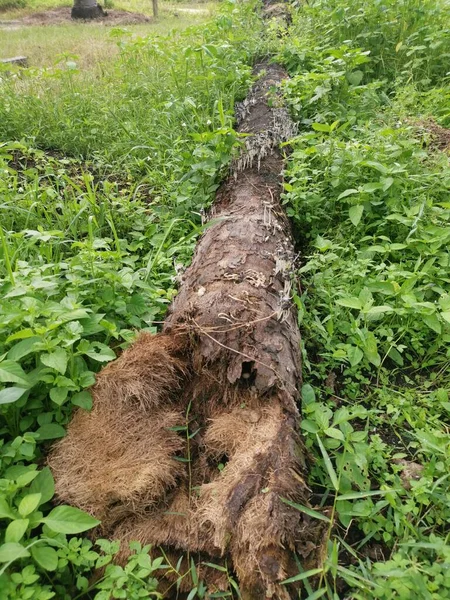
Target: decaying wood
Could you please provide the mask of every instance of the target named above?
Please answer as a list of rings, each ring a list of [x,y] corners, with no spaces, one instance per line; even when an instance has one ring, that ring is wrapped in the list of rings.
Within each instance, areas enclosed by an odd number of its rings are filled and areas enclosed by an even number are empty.
[[[0,63],[2,64],[11,65],[15,65],[21,67],[27,67],[28,65],[28,58],[24,56],[15,56],[17,57],[13,57],[5,59],[0,59]]]
[[[266,64],[258,67],[260,77],[246,101],[238,108],[239,132],[250,134],[228,180],[221,186],[207,227],[168,314],[162,333],[155,336],[144,334],[117,360],[102,370],[93,389],[94,407],[90,413],[78,409],[64,439],[56,445],[50,458],[60,500],[79,506],[102,519],[102,534],[125,541],[136,540],[162,547],[175,566],[180,556],[184,556],[180,569],[189,572],[188,558],[194,558],[199,574],[211,592],[227,588],[227,574],[204,563],[226,565],[238,578],[243,598],[257,600],[268,597],[286,600],[294,596],[281,581],[298,572],[294,558],[296,553],[306,569],[318,564],[322,538],[321,527],[284,501],[308,504],[305,455],[299,434],[298,391],[300,384],[300,337],[291,300],[291,273],[294,255],[290,228],[279,201],[283,158],[278,147],[296,131],[275,90],[286,74],[279,66]],[[163,571],[168,598],[177,575]],[[190,590],[193,584],[189,574],[182,579],[181,590]],[[126,557],[127,543],[123,543],[122,558]]]

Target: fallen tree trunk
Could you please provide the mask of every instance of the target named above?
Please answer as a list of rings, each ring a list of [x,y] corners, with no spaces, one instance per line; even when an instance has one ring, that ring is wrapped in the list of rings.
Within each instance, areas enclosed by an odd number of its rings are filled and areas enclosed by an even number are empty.
[[[103,534],[126,541],[135,540],[163,547],[169,558],[185,557],[184,568],[189,572],[189,560],[194,557],[199,579],[203,579],[211,592],[227,588],[227,574],[204,563],[225,564],[237,575],[243,598],[258,600],[267,597],[290,599],[290,591],[280,582],[297,572],[294,557],[297,552],[305,569],[317,565],[322,538],[321,527],[283,500],[308,505],[308,489],[305,483],[306,459],[299,434],[298,391],[300,383],[300,335],[290,297],[294,254],[289,224],[279,203],[283,160],[278,145],[293,136],[294,126],[275,89],[286,74],[278,65],[259,66],[260,78],[238,111],[239,132],[252,134],[246,138],[245,147],[230,176],[220,188],[212,212],[210,225],[200,240],[191,266],[187,269],[181,288],[171,307],[161,335],[142,334],[132,346],[100,373],[93,391],[94,405],[91,414],[78,409],[69,427],[67,437],[56,445],[50,458],[59,498],[91,512],[102,520]],[[182,579],[181,590],[190,590],[193,584],[189,574]],[[162,572],[170,587],[178,574]],[[122,545],[125,558],[127,544]]]

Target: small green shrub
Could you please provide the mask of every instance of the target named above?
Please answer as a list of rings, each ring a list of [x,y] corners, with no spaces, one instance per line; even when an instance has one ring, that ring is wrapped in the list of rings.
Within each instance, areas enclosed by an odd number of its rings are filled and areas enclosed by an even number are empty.
[[[25,7],[27,4],[27,0],[0,0],[0,14],[7,11],[8,10],[16,9]]]

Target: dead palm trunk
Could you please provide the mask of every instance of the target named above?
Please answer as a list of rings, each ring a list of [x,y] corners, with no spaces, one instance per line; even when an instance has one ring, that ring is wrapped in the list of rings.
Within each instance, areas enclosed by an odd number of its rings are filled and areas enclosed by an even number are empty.
[[[322,536],[320,527],[287,503],[308,504],[308,489],[305,483],[306,458],[299,434],[298,391],[300,383],[300,335],[290,299],[294,252],[289,224],[279,203],[283,162],[278,146],[296,131],[277,94],[271,91],[287,74],[277,65],[262,65],[258,70],[262,76],[238,111],[239,131],[251,134],[230,178],[220,187],[211,216],[212,221],[197,246],[196,252],[160,335],[141,335],[132,347],[100,373],[94,391],[94,407],[91,413],[77,410],[66,438],[57,444],[50,459],[60,499],[87,510],[102,519],[103,534],[126,541],[135,540],[163,547],[176,566],[179,555],[195,559],[199,577],[214,591],[227,588],[227,575],[204,563],[226,564],[237,574],[243,598],[260,600],[266,596],[285,600],[292,597],[281,581],[297,572],[293,555],[298,553],[305,569],[317,565]],[[182,591],[194,586],[189,575],[181,583]],[[181,566],[189,571],[188,561]],[[123,558],[128,545],[123,544]]]
[[[71,17],[74,19],[92,19],[101,17],[105,15],[105,14],[101,6],[97,4],[97,0],[75,0],[71,12]]]

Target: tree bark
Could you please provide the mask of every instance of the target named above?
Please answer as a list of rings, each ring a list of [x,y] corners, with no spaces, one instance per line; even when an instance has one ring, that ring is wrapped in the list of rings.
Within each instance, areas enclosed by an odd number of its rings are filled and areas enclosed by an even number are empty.
[[[74,19],[91,19],[100,18],[106,15],[106,14],[101,6],[97,4],[96,0],[75,0],[71,12],[71,17]]]
[[[287,75],[279,66],[264,64],[256,68],[260,78],[237,111],[240,132],[250,134],[228,180],[220,187],[211,215],[210,225],[199,242],[192,262],[168,314],[162,333],[154,337],[144,333],[119,359],[101,371],[94,389],[94,407],[91,413],[77,411],[64,439],[56,445],[50,458],[59,498],[89,511],[102,520],[103,534],[125,542],[136,540],[162,547],[175,566],[182,555],[181,569],[189,572],[191,557],[210,592],[227,589],[228,575],[204,563],[227,565],[238,579],[243,599],[260,600],[265,597],[289,600],[292,591],[280,582],[298,572],[294,556],[299,556],[305,570],[318,565],[323,537],[322,521],[313,522],[289,503],[308,505],[309,491],[305,483],[307,459],[299,433],[298,392],[301,379],[300,338],[295,311],[290,300],[294,250],[289,224],[280,205],[281,177],[284,162],[278,146],[295,134],[295,128],[275,89]],[[168,581],[168,590],[179,575],[164,570],[160,576]],[[181,581],[181,591],[194,587],[189,573]],[[122,544],[122,560],[127,556],[127,544]]]
[[[159,9],[158,4],[158,0],[152,0],[152,5],[154,19],[155,18],[159,17],[158,16]]]

